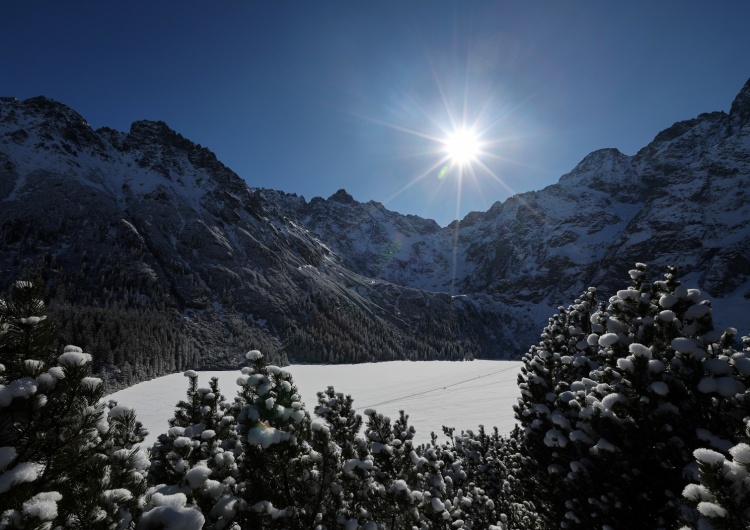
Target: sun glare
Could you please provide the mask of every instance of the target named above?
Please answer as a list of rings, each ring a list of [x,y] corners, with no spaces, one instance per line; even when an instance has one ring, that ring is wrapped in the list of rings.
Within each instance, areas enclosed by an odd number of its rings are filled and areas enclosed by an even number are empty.
[[[480,150],[480,143],[477,135],[472,129],[458,129],[451,134],[445,141],[445,150],[450,160],[462,167],[476,160]]]
[[[461,218],[462,208],[462,198],[465,188],[484,199],[480,176],[485,175],[504,188],[511,196],[516,194],[506,183],[487,163],[492,160],[510,162],[507,158],[500,156],[495,152],[498,145],[513,138],[507,135],[508,128],[504,127],[499,137],[500,125],[514,108],[495,108],[494,95],[486,100],[473,101],[466,81],[464,86],[463,105],[459,105],[455,97],[451,98],[435,73],[436,90],[441,97],[444,108],[423,107],[419,102],[407,97],[402,105],[408,119],[417,112],[422,114],[431,125],[425,129],[408,127],[369,116],[362,116],[367,120],[426,141],[424,151],[415,153],[429,156],[431,161],[424,170],[411,178],[397,191],[387,199],[386,203],[420,183],[428,185],[423,188],[430,193],[430,200],[434,200],[442,190],[452,194],[448,203],[455,201],[455,222]],[[458,233],[460,222],[453,224],[454,231],[451,295],[457,287]]]

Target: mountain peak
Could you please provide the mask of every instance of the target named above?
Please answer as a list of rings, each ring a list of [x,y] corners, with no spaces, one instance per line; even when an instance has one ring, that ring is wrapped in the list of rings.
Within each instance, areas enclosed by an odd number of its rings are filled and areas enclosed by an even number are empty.
[[[242,194],[245,187],[245,182],[231,170],[218,160],[213,152],[199,144],[195,143],[173,130],[163,121],[140,120],[132,123],[129,132],[126,136],[122,146],[126,150],[134,149],[139,151],[138,159],[141,167],[150,167],[170,179],[171,172],[181,173],[181,163],[177,161],[182,156],[186,157],[186,161],[195,168],[208,170],[211,175],[211,179],[219,183],[222,189],[238,194]]]
[[[734,100],[730,109],[730,116],[736,116],[740,122],[740,126],[744,125],[750,121],[750,80],[749,78]]]
[[[6,102],[22,105],[26,110],[34,111],[38,114],[53,115],[64,115],[67,117],[72,117],[81,121],[85,121],[78,113],[68,106],[53,99],[41,95],[20,101],[16,97],[2,98]]]
[[[560,178],[560,182],[587,182],[590,184],[595,177],[598,180],[603,180],[619,179],[623,171],[623,166],[629,165],[630,158],[615,148],[603,148],[592,152],[585,156],[576,166],[572,171],[564,175]]]
[[[333,201],[345,204],[353,204],[357,202],[354,199],[346,190],[342,188],[328,198],[329,201]]]
[[[13,97],[6,97],[0,98],[0,119],[11,127],[17,127],[22,137],[27,138],[35,131],[41,132],[48,137],[57,137],[60,141],[50,147],[69,153],[73,153],[83,148],[92,147],[100,150],[102,146],[101,141],[84,118],[69,106],[44,96],[35,97],[22,100]]]
[[[628,157],[616,148],[600,148],[586,155],[582,161],[577,165],[583,167],[587,167],[600,164],[604,161],[626,157]]]
[[[140,143],[144,141],[148,143],[156,143],[162,145],[171,145],[176,146],[193,144],[178,133],[173,130],[163,121],[140,120],[132,123],[128,137],[128,139],[136,143]]]

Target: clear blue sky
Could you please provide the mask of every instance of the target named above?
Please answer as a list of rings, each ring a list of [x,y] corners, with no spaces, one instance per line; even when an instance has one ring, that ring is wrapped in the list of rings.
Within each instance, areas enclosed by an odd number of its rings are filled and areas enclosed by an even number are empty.
[[[750,1],[646,1],[472,0],[346,1],[83,1],[28,1],[3,2],[0,28],[0,95],[25,98],[43,94],[75,108],[94,127],[108,126],[125,132],[136,119],[162,120],[184,136],[207,147],[251,185],[324,198],[344,187],[359,201],[377,200],[396,211],[432,218],[444,226],[456,216],[458,175],[454,169],[440,176],[440,144],[421,135],[439,139],[455,120],[482,118],[486,171],[475,165],[476,177],[464,172],[459,215],[486,208],[513,193],[539,189],[556,181],[592,150],[610,146],[632,155],[670,124],[709,111],[726,109],[750,75]]]

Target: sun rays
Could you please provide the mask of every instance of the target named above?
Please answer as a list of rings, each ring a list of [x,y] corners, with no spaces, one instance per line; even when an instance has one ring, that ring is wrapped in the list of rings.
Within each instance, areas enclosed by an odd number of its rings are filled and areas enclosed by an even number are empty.
[[[450,95],[435,76],[435,86],[440,98],[430,106],[405,95],[402,105],[405,110],[423,117],[423,128],[417,128],[413,122],[407,125],[366,116],[360,116],[368,121],[393,130],[409,139],[418,141],[422,148],[416,148],[406,154],[407,157],[418,157],[425,160],[423,168],[411,173],[400,188],[388,195],[384,202],[387,204],[419,184],[427,187],[422,199],[428,201],[448,186],[452,189],[451,193],[454,219],[459,219],[464,213],[461,200],[464,190],[468,185],[475,194],[486,198],[487,207],[502,197],[493,197],[488,192],[488,188],[499,186],[504,194],[514,196],[515,192],[493,167],[500,165],[504,167],[523,164],[509,156],[503,149],[505,144],[523,141],[520,134],[514,134],[512,129],[504,127],[506,119],[515,110],[507,104],[505,112],[497,112],[497,101],[482,100],[470,105],[471,96],[462,93],[456,105],[452,105]],[[469,114],[473,105],[478,111],[473,115]],[[464,85],[463,90],[470,90]]]
[[[460,219],[468,213],[469,208],[486,210],[495,202],[514,195],[535,216],[534,209],[507,184],[518,179],[517,172],[529,164],[514,159],[514,155],[523,152],[531,135],[539,134],[531,126],[533,94],[521,94],[497,80],[450,68],[437,68],[429,61],[432,75],[416,80],[406,77],[403,84],[390,82],[387,100],[378,103],[378,114],[355,113],[365,123],[378,125],[381,143],[378,147],[392,144],[391,157],[403,160],[404,177],[394,191],[384,189],[386,207],[390,202],[420,201],[422,207],[440,208],[441,224],[449,221],[453,231],[451,295],[459,290],[461,264],[458,260]]]

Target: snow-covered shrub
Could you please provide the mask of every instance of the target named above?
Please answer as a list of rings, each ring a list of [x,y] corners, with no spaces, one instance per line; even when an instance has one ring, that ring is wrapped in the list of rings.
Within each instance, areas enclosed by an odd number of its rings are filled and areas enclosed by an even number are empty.
[[[539,520],[532,499],[523,497],[523,486],[517,477],[520,473],[525,459],[520,453],[518,440],[521,433],[517,426],[508,436],[501,436],[495,427],[492,433],[487,433],[482,425],[478,430],[455,434],[449,431],[453,438],[452,445],[443,445],[443,451],[451,453],[450,477],[456,493],[452,504],[457,508],[453,516],[464,521],[472,528],[489,528],[494,526],[503,530],[539,528]]]
[[[362,517],[386,528],[408,528],[417,523],[420,518],[418,507],[424,500],[422,493],[423,485],[417,476],[422,469],[423,460],[416,456],[413,440],[415,432],[413,427],[408,424],[408,416],[401,410],[398,419],[392,423],[390,418],[368,408],[364,413],[367,418],[364,436],[367,449],[365,458],[361,465],[365,471],[359,497],[366,511]]]

